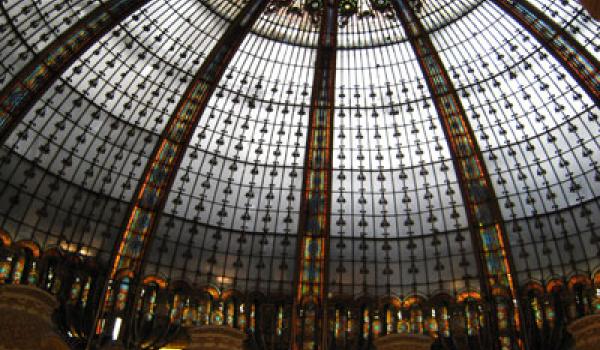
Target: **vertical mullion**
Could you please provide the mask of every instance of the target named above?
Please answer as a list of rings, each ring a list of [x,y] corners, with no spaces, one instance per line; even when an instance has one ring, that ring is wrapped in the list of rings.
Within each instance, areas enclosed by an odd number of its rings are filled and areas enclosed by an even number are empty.
[[[516,283],[513,278],[511,257],[498,201],[493,188],[472,128],[466,117],[464,109],[446,70],[428,34],[412,8],[405,1],[395,0],[394,5],[401,22],[412,46],[430,91],[451,152],[467,213],[472,240],[476,248],[481,283],[482,293],[491,304],[495,306],[490,318],[493,334],[498,334],[498,340],[494,342],[494,348],[507,349],[523,347],[518,306],[512,305],[518,294]],[[514,328],[509,320],[504,326],[498,321],[502,310],[496,304],[495,297],[504,297],[502,309],[510,308],[514,310]]]
[[[325,349],[327,345],[327,306],[327,268],[331,207],[331,190],[333,130],[337,27],[337,1],[326,0],[320,11],[320,30],[310,109],[301,204],[301,216],[299,226],[299,233],[296,286],[294,301],[292,327],[292,349]]]

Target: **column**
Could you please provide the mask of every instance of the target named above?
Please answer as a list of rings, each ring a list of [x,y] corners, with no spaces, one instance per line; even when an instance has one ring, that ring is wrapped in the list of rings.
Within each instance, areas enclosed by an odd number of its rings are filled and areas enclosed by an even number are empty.
[[[34,286],[20,285],[2,285],[0,289],[0,326],[0,348],[19,350],[29,350],[33,349],[48,350],[70,350],[69,346],[65,343],[59,335],[52,320],[52,315],[59,305],[54,296]]]

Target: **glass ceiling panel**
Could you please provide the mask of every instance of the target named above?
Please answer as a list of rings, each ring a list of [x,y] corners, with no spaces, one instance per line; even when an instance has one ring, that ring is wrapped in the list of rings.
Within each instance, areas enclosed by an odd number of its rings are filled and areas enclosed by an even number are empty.
[[[203,0],[194,0],[194,2],[199,2],[205,7],[209,9],[220,17],[230,22],[235,18],[237,13],[243,8],[247,0],[209,0],[211,1]],[[174,0],[163,0],[168,3]],[[197,22],[196,25],[201,25],[201,22]]]
[[[212,282],[209,276],[229,279],[265,290],[273,288],[283,280],[287,291],[291,286],[295,239],[298,222],[306,138],[306,125],[316,51],[310,48],[282,43],[251,33],[245,38],[226,71],[200,120],[176,177],[165,211],[174,217],[185,218],[187,226],[195,226],[195,230],[183,230],[169,225],[170,219],[164,218],[159,225],[159,231],[166,248],[152,263],[157,265],[150,267],[168,276],[185,276],[189,264],[194,264],[194,275],[186,276],[196,283]],[[264,15],[252,28],[252,33],[270,33],[280,28],[266,19],[271,15]],[[153,249],[161,249],[157,243]]]
[[[10,79],[34,57],[34,53],[39,52],[77,21],[96,8],[102,2],[90,0],[72,0],[67,3],[63,0],[7,0],[2,2],[3,7],[10,18],[6,18],[4,12],[0,19],[0,47],[4,48],[0,52],[0,89],[4,88]]]
[[[563,28],[585,47],[597,58],[600,57],[600,22],[593,20],[577,1],[551,0],[530,0],[530,2]]]
[[[583,204],[597,197],[600,192],[600,172],[594,159],[600,151],[597,134],[599,107],[595,105],[563,67],[532,37],[507,15],[491,3],[485,3],[462,20],[435,33],[433,39],[460,95],[479,143],[499,201],[513,248],[513,255],[520,259],[517,270],[546,277],[567,260],[575,270],[578,263],[586,263],[590,243],[599,248],[585,224],[568,223],[585,208],[585,212],[598,212],[597,202]],[[543,217],[544,213],[564,213]],[[532,241],[542,246],[531,246]]]
[[[121,28],[106,36],[90,50],[92,54],[87,56],[79,71],[77,90],[90,96],[101,106],[111,106],[111,114],[157,134],[161,133],[185,89],[204,60],[228,26],[228,22],[220,18],[210,9],[195,1],[163,1],[151,1],[144,12],[125,20]],[[237,14],[240,9],[230,6],[231,15]]]
[[[70,251],[97,256],[102,261],[108,260],[114,245],[114,239],[120,231],[126,209],[129,204],[111,199],[98,193],[86,190],[79,186],[48,173],[42,168],[3,147],[0,151],[0,191],[1,195],[0,206],[0,227],[13,235],[13,241],[34,240],[44,248],[68,243]]]
[[[556,60],[510,18],[491,4],[486,4],[466,17],[462,25],[452,25],[436,33],[433,37],[441,52],[442,59],[448,62],[452,77],[461,95],[477,135],[503,207],[504,217],[509,218],[547,212],[574,205],[595,197],[600,189],[593,179],[596,173],[591,158],[598,149],[594,131],[588,124],[588,117],[598,112],[598,108]],[[466,31],[477,23],[483,23],[480,32]]]
[[[62,79],[57,81],[34,106],[5,145],[54,174],[96,192],[129,201],[135,190],[139,178],[164,126],[171,115],[191,78],[228,24],[198,2],[180,1],[166,7],[162,0],[152,2],[130,17],[121,25],[90,48],[82,58],[64,73]],[[194,25],[199,22],[210,23],[208,32]]]
[[[253,32],[259,35],[264,36],[273,40],[295,45],[316,47],[318,43],[319,27],[306,12],[296,13],[289,12],[286,6],[281,8],[267,11],[267,15],[261,17],[253,28]]]
[[[464,16],[482,4],[486,0],[463,0],[457,1],[453,0],[431,1],[424,0],[426,1],[421,1],[422,5],[419,15],[421,21],[427,32],[433,32],[449,24],[457,21],[461,21]]]
[[[334,128],[331,235],[333,239],[330,247],[331,277],[336,286],[331,289],[353,294],[367,291],[378,294],[389,292],[404,295],[416,292],[429,293],[438,288],[455,291],[464,287],[465,281],[477,275],[467,226],[467,222],[453,164],[444,134],[424,79],[410,44],[405,42],[368,49],[340,50],[337,54],[336,95],[336,112]],[[399,37],[404,35],[396,22],[394,31],[385,34]]]
[[[345,23],[341,23],[338,29],[337,44],[339,48],[344,49],[385,45],[395,43],[405,39],[405,34],[400,27],[400,23],[389,18],[394,14],[391,10],[384,13],[373,11],[373,14],[359,19],[355,16],[351,18]]]

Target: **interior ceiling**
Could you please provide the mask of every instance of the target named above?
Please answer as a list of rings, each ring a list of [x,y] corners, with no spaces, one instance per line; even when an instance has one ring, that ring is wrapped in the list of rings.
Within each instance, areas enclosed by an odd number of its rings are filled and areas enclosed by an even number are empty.
[[[86,51],[34,106],[3,147],[0,174],[0,225],[18,239],[32,239],[46,247],[66,242],[107,259],[117,237],[148,158],[192,77],[243,5],[242,1],[152,0]],[[387,12],[351,18],[339,28],[338,39],[334,132],[330,264],[331,291],[352,294],[430,294],[438,290],[454,292],[478,286],[476,262],[455,169],[430,93],[401,23]],[[234,56],[205,110],[179,169],[147,261],[146,273],[159,273],[169,278],[274,293],[291,291],[294,274],[308,118],[319,28],[310,17],[277,10],[262,14]],[[600,248],[593,217],[600,214],[599,123],[600,110],[562,66],[538,42],[490,1],[426,1],[419,15],[455,85],[484,156],[501,208],[520,280],[593,270],[599,263]],[[101,2],[85,0],[7,0],[0,24],[0,89],[44,46]],[[598,58],[600,49],[600,25],[589,18],[575,1],[531,0]]]

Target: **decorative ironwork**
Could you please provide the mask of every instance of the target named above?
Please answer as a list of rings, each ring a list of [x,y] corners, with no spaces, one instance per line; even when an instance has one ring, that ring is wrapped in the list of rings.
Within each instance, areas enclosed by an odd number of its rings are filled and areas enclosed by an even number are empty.
[[[390,4],[390,0],[340,0],[336,2],[337,12],[342,21],[337,25],[343,25],[348,18],[356,15],[360,18],[373,15],[377,12],[385,13],[391,9]],[[305,12],[311,15],[315,23],[319,24],[319,14],[324,8],[324,0],[308,0],[304,1],[294,0],[274,0],[269,4],[268,11],[272,12],[282,8],[286,8],[288,12],[300,15]]]
[[[600,63],[568,33],[527,1],[521,0],[494,0],[494,3],[501,8],[519,23],[545,47],[565,68],[579,83],[597,105],[600,105]]]
[[[2,144],[34,104],[74,61],[84,53],[90,46],[132,13],[147,3],[147,0],[114,0],[108,3],[103,3],[60,36],[35,57],[35,59],[25,66],[0,93],[0,144]]]
[[[332,135],[334,111],[334,94],[336,55],[337,17],[338,6],[336,2],[329,0],[324,6],[321,17],[319,42],[311,101],[310,117],[309,121],[301,211],[303,215],[300,222],[296,295],[294,301],[294,311],[292,338],[292,349],[324,349],[326,345],[326,294],[328,241],[330,222],[330,193],[332,165],[331,155],[333,139]]]
[[[482,288],[489,299],[493,297],[502,302],[503,308],[496,307],[495,314],[491,318],[499,331],[499,343],[501,349],[510,349],[521,344],[518,333],[520,325],[518,307],[513,307],[512,302],[517,293],[511,265],[509,247],[503,227],[503,221],[497,199],[473,132],[457,94],[434,46],[417,16],[413,7],[403,1],[395,0],[394,4],[413,48],[430,90],[452,154],[466,207],[473,241],[478,248]],[[512,330],[511,314],[512,312],[517,331]]]

